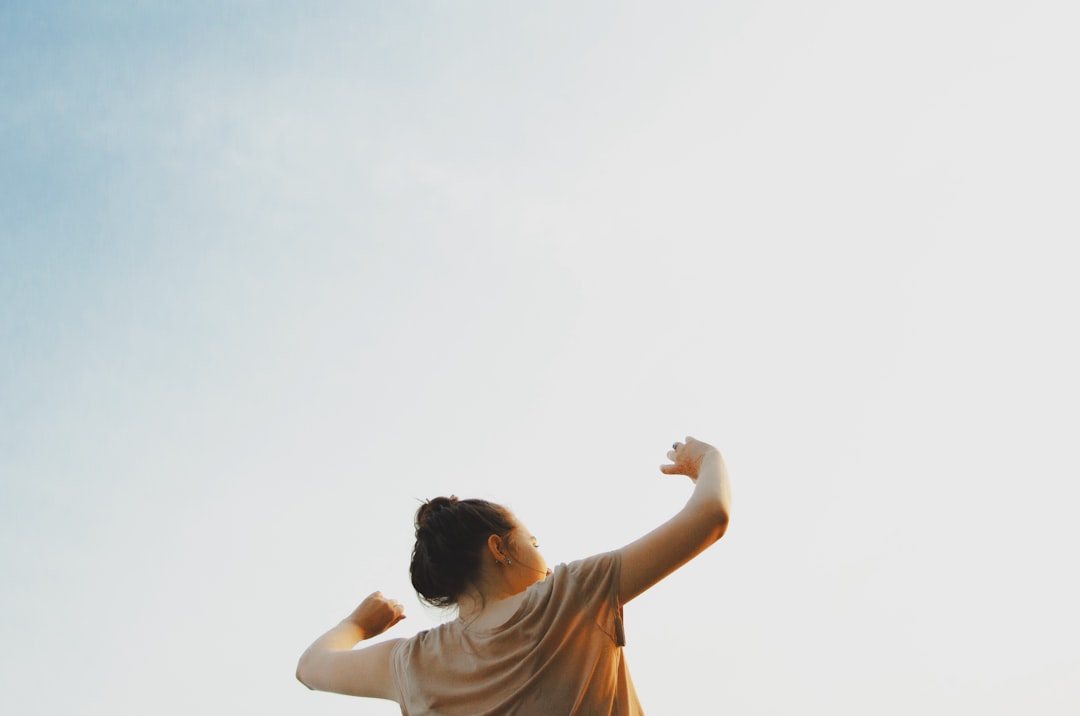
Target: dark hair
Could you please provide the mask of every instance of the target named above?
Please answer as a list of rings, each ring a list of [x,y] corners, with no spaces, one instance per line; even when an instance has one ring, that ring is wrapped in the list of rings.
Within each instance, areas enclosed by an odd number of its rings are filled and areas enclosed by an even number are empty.
[[[452,495],[432,499],[421,505],[416,514],[415,522],[416,538],[410,566],[411,581],[422,600],[434,606],[445,607],[456,604],[459,597],[478,576],[485,543],[493,533],[507,539],[514,527],[511,515],[504,507],[481,499],[459,499]]]

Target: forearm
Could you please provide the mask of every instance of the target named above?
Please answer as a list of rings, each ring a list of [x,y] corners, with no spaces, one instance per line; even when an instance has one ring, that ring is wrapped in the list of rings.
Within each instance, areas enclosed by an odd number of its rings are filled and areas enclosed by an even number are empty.
[[[351,649],[358,643],[368,637],[364,632],[362,628],[349,619],[345,619],[317,639],[309,646],[307,651],[339,651]]]
[[[710,450],[703,458],[699,467],[694,489],[684,509],[700,515],[700,519],[715,522],[720,525],[721,535],[726,527],[730,515],[731,493],[726,467],[719,451]]]

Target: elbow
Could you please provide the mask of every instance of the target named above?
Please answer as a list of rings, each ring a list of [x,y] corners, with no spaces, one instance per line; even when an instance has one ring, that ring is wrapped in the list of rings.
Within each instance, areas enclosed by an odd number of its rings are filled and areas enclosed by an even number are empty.
[[[728,527],[730,517],[727,509],[720,509],[715,516],[712,531],[712,538],[711,542],[714,543],[722,538],[726,532]]]
[[[722,538],[727,530],[729,519],[729,513],[723,502],[718,502],[700,505],[695,515],[693,532],[700,549],[707,548]]]
[[[315,690],[308,682],[308,666],[307,652],[305,652],[298,661],[295,674],[297,680],[303,685],[310,690]]]

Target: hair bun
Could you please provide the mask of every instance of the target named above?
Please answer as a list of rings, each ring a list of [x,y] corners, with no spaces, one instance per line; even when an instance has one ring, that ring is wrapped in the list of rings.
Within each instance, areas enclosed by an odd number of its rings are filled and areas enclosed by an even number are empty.
[[[508,539],[515,526],[513,516],[502,506],[475,498],[460,500],[454,495],[447,497],[437,497],[422,503],[415,514],[416,537],[410,567],[412,584],[423,601],[432,605],[442,607],[453,605],[464,591],[479,578],[486,543],[493,534]]]
[[[416,527],[419,529],[425,525],[438,513],[452,509],[459,501],[456,495],[452,495],[448,497],[437,497],[427,501],[421,505],[416,514]]]

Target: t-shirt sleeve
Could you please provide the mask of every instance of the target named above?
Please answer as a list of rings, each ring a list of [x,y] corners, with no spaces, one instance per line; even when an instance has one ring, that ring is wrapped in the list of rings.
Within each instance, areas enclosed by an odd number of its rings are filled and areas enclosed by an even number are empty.
[[[412,644],[412,639],[403,639],[391,649],[390,657],[391,673],[399,704],[403,704],[401,712],[406,713],[404,707],[406,694],[409,687],[407,670],[405,666],[408,651]]]
[[[595,615],[597,626],[607,633],[617,646],[625,646],[622,606],[619,602],[618,593],[621,565],[621,552],[613,551],[572,562],[566,565],[568,587],[579,602],[583,610]]]

